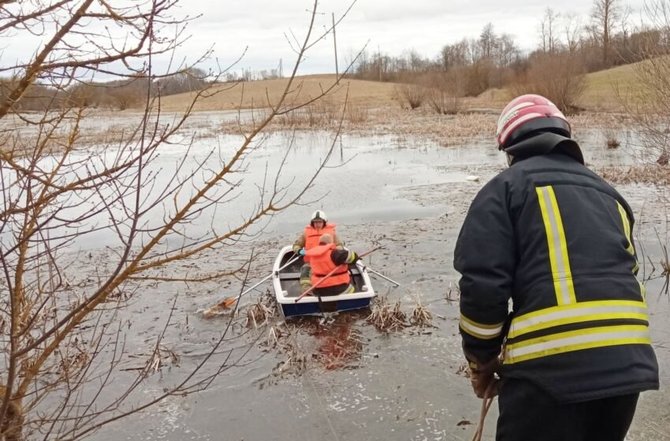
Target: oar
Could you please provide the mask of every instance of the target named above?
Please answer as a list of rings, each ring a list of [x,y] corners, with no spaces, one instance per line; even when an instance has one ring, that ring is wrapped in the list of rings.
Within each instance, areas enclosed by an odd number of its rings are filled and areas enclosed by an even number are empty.
[[[238,295],[234,297],[227,297],[215,305],[217,307],[228,308],[244,295],[251,291],[266,281],[274,275],[274,271],[268,275],[252,286]],[[296,261],[301,257],[297,252],[295,256],[277,270],[278,272],[286,268]]]
[[[342,265],[338,265],[332,270],[322,278],[314,285],[302,293],[295,299],[294,303],[296,303],[304,297],[309,294],[336,271]],[[382,246],[378,246],[362,254],[359,254],[359,258],[366,256],[379,249],[383,248]]]
[[[367,271],[372,273],[382,278],[395,285],[395,287],[399,287],[400,285],[399,283],[372,269],[366,266],[367,267],[365,267]]]

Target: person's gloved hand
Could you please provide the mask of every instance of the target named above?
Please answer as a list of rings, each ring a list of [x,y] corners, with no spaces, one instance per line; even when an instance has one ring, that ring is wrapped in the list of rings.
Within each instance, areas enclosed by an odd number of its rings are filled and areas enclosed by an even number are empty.
[[[304,256],[305,254],[305,248],[301,248],[298,252],[299,255]]]
[[[498,394],[498,379],[495,375],[500,366],[499,360],[497,357],[483,364],[473,360],[468,361],[470,379],[473,390],[478,398],[492,398]],[[487,389],[490,389],[488,396],[486,395]]]

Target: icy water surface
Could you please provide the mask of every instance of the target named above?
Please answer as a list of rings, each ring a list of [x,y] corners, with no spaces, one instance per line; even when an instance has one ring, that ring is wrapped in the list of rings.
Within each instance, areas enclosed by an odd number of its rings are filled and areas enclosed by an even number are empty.
[[[385,248],[366,259],[369,265],[398,281],[402,287],[393,290],[379,278],[374,286],[393,302],[400,300],[404,311],[410,315],[418,297],[433,316],[433,328],[412,327],[385,335],[366,322],[366,312],[337,316],[321,324],[318,317],[291,324],[293,354],[270,343],[268,327],[246,332],[241,328],[213,358],[209,373],[216,367],[231,365],[204,392],[186,397],[172,397],[146,411],[109,425],[89,439],[99,440],[260,440],[267,441],[412,440],[471,440],[481,407],[462,372],[463,362],[457,330],[457,307],[453,289],[458,277],[451,267],[453,244],[470,201],[482,184],[505,166],[505,159],[489,142],[445,148],[422,139],[404,139],[391,136],[364,137],[344,136],[307,199],[318,199],[319,203],[294,207],[275,217],[257,242],[277,250],[294,238],[314,208],[324,208],[349,244],[360,251],[369,245],[369,236],[383,236]],[[168,366],[151,378],[141,393],[146,396],[178,381],[180,369],[186,369],[201,361],[228,322],[225,316],[204,321],[195,311],[239,289],[238,281],[229,286],[161,284],[149,288],[153,296],[143,296],[131,305],[129,316],[135,319],[128,344],[132,349],[151,347],[176,294],[175,324],[167,329],[165,344],[180,356],[179,368]],[[629,440],[669,440],[670,400],[664,385],[662,391],[643,394]],[[653,336],[665,381],[670,374],[670,335],[668,297],[660,293],[662,278],[648,283]],[[313,166],[332,139],[324,133],[297,134],[289,158],[288,176],[298,181],[313,170]],[[623,149],[614,151],[601,148],[596,133],[583,133],[582,138],[588,163],[613,165],[631,163],[631,157]],[[269,137],[259,160],[272,166],[284,153],[290,137],[280,134]],[[647,189],[632,186],[620,188],[638,213],[650,201]],[[275,254],[268,252],[260,257],[253,275],[259,278],[268,272]],[[658,260],[660,249],[648,230],[641,238],[652,259]],[[304,370],[280,369],[290,356],[304,355]],[[484,439],[492,440],[497,412],[494,405],[488,418]],[[203,151],[215,143],[226,145],[231,136],[198,140]],[[200,269],[225,267],[222,259],[210,258],[197,263]],[[179,152],[164,151],[160,159],[167,166]],[[251,182],[260,179],[265,168],[249,170]],[[245,300],[252,302],[264,291],[262,286]],[[270,320],[277,330],[284,326],[279,316]],[[240,198],[235,209],[244,210],[245,198]],[[242,189],[245,196],[253,186]]]

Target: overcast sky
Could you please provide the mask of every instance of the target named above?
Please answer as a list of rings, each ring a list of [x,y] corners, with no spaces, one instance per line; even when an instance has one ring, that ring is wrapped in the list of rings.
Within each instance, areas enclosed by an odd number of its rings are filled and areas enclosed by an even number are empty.
[[[522,50],[531,50],[539,44],[539,25],[548,7],[564,15],[575,14],[584,25],[588,22],[593,3],[589,0],[565,0],[557,2],[525,0],[358,0],[337,30],[337,42],[340,67],[366,44],[370,53],[379,51],[392,56],[402,55],[403,51],[414,50],[426,57],[435,58],[443,46],[466,38],[477,38],[485,24],[492,23],[496,34],[510,34]],[[190,40],[184,49],[184,54],[196,54],[212,44],[220,64],[224,65],[233,62],[247,48],[247,53],[235,69],[269,70],[277,67],[281,59],[285,73],[295,60],[295,55],[285,37],[292,32],[298,39],[304,37],[313,0],[242,0],[215,2],[208,0],[184,0],[179,8],[192,16],[203,14],[189,26]],[[335,71],[332,38],[313,47],[300,73],[323,73]],[[351,4],[345,0],[320,0],[316,29],[321,30],[332,22],[332,12],[338,17]],[[639,24],[644,0],[617,0],[621,6],[628,5],[632,11],[630,18],[632,25]]]
[[[490,22],[496,35],[509,34],[521,50],[529,51],[538,47],[540,39],[540,24],[548,7],[563,17],[572,15],[583,25],[589,22],[594,0],[565,0],[558,2],[521,0],[357,0],[337,28],[338,59],[340,71],[365,45],[369,54],[380,53],[396,57],[413,50],[425,58],[436,59],[444,46],[468,38],[478,38],[483,28]],[[244,70],[259,71],[277,69],[281,61],[284,75],[288,75],[297,57],[288,40],[303,40],[307,29],[314,0],[181,0],[173,11],[174,15],[194,17],[185,31],[191,37],[178,49],[176,61],[194,62],[211,47],[215,58],[199,67],[217,72],[217,65],[224,68],[244,56],[232,70],[239,74]],[[49,35],[48,31],[43,34],[32,33],[5,32],[0,39],[0,63],[3,67],[18,64],[33,56]],[[335,73],[333,38],[329,35],[309,51],[298,74]],[[320,0],[318,6],[314,35],[330,27],[333,13],[339,18],[352,5],[350,0]],[[629,26],[632,30],[641,23],[644,0],[615,0],[619,8],[630,7]],[[154,65],[165,72],[169,59],[165,56],[161,59],[154,59]],[[556,23],[559,34],[565,30],[560,18]],[[116,36],[123,42],[123,36]]]

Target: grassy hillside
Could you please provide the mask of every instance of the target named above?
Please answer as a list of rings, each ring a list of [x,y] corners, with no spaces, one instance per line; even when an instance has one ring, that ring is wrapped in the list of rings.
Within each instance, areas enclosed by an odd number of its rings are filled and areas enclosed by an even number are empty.
[[[288,79],[277,79],[273,80],[255,81],[234,84],[222,84],[214,88],[215,94],[203,100],[197,105],[196,110],[227,110],[241,108],[253,108],[268,107],[268,103],[274,104],[278,101],[287,83]],[[335,86],[333,93],[329,94],[327,100],[334,104],[342,104],[348,98],[349,103],[354,106],[379,107],[390,105],[398,105],[395,96],[395,85],[390,83],[345,79]],[[296,78],[292,86],[290,94],[287,98],[288,102],[303,102],[318,95],[321,91],[333,86],[335,75],[315,75]],[[163,99],[162,105],[165,110],[179,110],[192,99],[193,93],[180,94],[168,96]]]
[[[587,110],[600,111],[618,111],[623,109],[621,96],[628,97],[639,92],[640,87],[636,72],[638,64],[630,64],[586,75],[584,93],[578,104]],[[198,103],[195,110],[230,110],[240,108],[255,108],[268,107],[268,103],[276,103],[288,80],[283,79],[256,81],[234,84],[222,84],[214,87],[214,94]],[[347,96],[351,107],[400,107],[396,91],[397,84],[349,79],[344,79],[325,100],[329,104],[341,105]],[[287,102],[303,102],[318,95],[320,91],[331,87],[335,80],[335,75],[315,75],[296,78]],[[504,89],[492,89],[475,98],[464,99],[465,108],[502,108],[511,97],[510,93]],[[164,97],[162,104],[164,110],[181,110],[189,102],[194,94],[187,93]]]
[[[585,90],[580,102],[581,107],[591,110],[619,110],[623,108],[621,97],[628,97],[638,91],[640,86],[637,80],[636,70],[638,67],[638,63],[625,65],[601,71],[591,73],[586,75],[585,82]]]

